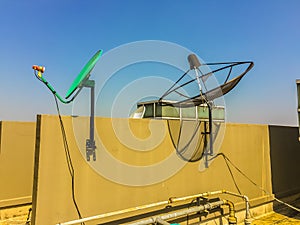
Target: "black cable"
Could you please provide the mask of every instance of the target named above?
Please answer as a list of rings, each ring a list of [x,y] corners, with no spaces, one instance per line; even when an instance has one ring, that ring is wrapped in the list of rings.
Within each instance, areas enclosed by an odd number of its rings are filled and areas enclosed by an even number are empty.
[[[242,175],[250,182],[255,186],[258,188],[266,194],[270,194],[270,193],[261,187],[257,184],[251,179],[243,172],[223,153],[219,153],[214,157],[211,159],[215,158],[220,155],[224,158],[225,161],[230,163],[238,172]]]
[[[68,143],[64,126],[61,116],[59,107],[57,99],[56,92],[53,90],[51,90],[53,94],[55,100],[57,112],[59,117],[61,131],[63,139],[64,149],[67,163],[69,172],[71,177],[71,184],[72,200],[77,212],[79,219],[83,219],[82,218],[76,199],[75,194],[75,173],[71,157],[69,149]],[[39,79],[41,82],[42,80],[38,75],[36,71],[37,70],[34,70],[34,74],[38,80]],[[68,102],[74,101],[73,100],[77,95],[77,94],[69,101]],[[82,225],[86,224],[83,221]],[[46,83],[45,83],[46,85],[48,84]]]
[[[237,190],[240,195],[242,195],[242,194],[239,187],[238,186],[238,185],[231,169],[228,163],[229,161],[233,166],[233,164],[224,153],[218,153],[218,154],[210,159],[210,160],[214,160],[212,159],[219,157],[217,156],[221,156],[223,157],[227,167],[230,173],[232,179]],[[235,165],[234,167],[237,169],[237,168]],[[239,172],[241,172],[240,169]]]
[[[29,208],[27,217],[25,225],[29,225],[31,220],[31,216],[32,208]]]
[[[242,175],[250,182],[255,186],[266,194],[269,195],[271,195],[271,193],[266,190],[262,187],[256,183],[243,172],[223,153],[218,153],[218,154],[211,158],[210,160],[212,160],[218,157],[218,156],[222,156],[224,158],[225,162],[228,162]],[[300,209],[289,204],[285,202],[278,199],[279,198],[274,197],[274,200],[294,210],[298,212],[300,212]],[[234,178],[232,172],[232,177],[236,185],[237,185]],[[252,216],[253,215],[250,215],[254,218],[256,218]],[[238,189],[238,190],[240,189],[236,186]],[[241,194],[240,191],[239,193]]]
[[[71,157],[68,143],[64,126],[61,116],[59,107],[58,103],[57,98],[54,93],[55,104],[56,102],[56,107],[59,118],[61,131],[63,139],[64,149],[67,163],[69,172],[71,177],[71,184],[72,200],[77,212],[79,219],[82,219],[82,215],[81,214],[76,200],[75,191],[75,173]],[[83,221],[82,225],[86,224]]]
[[[197,121],[197,124],[192,135],[190,139],[185,146],[182,147],[184,148],[179,149],[179,145],[182,129],[183,125],[183,121],[181,119],[180,122],[180,126],[178,137],[177,144],[176,146],[175,141],[172,135],[171,129],[170,127],[169,120],[167,120],[168,129],[169,135],[171,139],[173,146],[175,149],[178,155],[184,160],[190,162],[195,162],[202,158],[202,157],[204,153],[203,151],[202,154],[196,158],[193,158],[198,155],[198,150],[200,147],[203,137],[202,135],[199,144],[199,146],[197,146],[195,152],[190,158],[186,158],[184,155],[185,152],[190,145],[196,135],[201,123],[201,121]]]
[[[238,167],[233,164],[227,156],[223,153],[219,153],[210,159],[208,160],[212,160],[218,157],[218,156],[222,156],[224,160],[231,175],[231,177],[237,190],[240,195],[242,195],[241,191],[240,190],[230,167],[228,163],[228,162],[232,165],[233,165],[235,169],[236,169],[245,177],[252,182],[252,180],[245,175]],[[251,217],[255,219],[257,219],[252,215],[251,211],[250,213]],[[249,205],[251,208],[250,202]]]

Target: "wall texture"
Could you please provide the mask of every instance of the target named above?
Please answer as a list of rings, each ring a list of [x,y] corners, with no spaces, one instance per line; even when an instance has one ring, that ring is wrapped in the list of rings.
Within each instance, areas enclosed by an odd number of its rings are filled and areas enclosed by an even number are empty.
[[[167,133],[167,126],[166,121],[160,121],[125,119],[117,119],[112,122],[109,118],[96,118],[96,132],[100,139],[96,141],[97,147],[97,161],[88,163],[80,150],[84,147],[85,140],[88,135],[87,119],[63,117],[64,126],[68,142],[68,146],[73,164],[75,180],[74,189],[77,203],[83,217],[91,216],[126,208],[169,199],[171,197],[177,197],[224,189],[237,192],[236,187],[225,162],[222,157],[218,157],[211,163],[209,168],[203,171],[199,171],[199,162],[193,163],[184,163],[174,152],[170,137]],[[37,142],[35,156],[34,187],[33,192],[33,224],[41,225],[54,224],[79,218],[72,200],[71,182],[61,130],[57,116],[42,115],[38,117],[37,128]],[[272,193],[271,182],[269,136],[268,125],[227,124],[224,139],[221,150],[240,170],[245,172],[249,178],[268,192]],[[234,178],[241,192],[250,198],[253,206],[264,201],[269,196],[257,188],[231,166]],[[148,148],[149,144],[153,148],[143,152],[136,150],[133,146]],[[172,164],[164,164],[166,159],[173,158]],[[128,126],[132,133],[128,136]],[[170,165],[174,173],[170,175]],[[239,199],[233,199],[237,203],[242,201]],[[155,183],[156,177],[160,177],[159,181]],[[114,158],[118,163],[112,164]],[[124,144],[124,140],[131,139]],[[133,140],[132,136],[139,137]],[[154,143],[159,140],[159,144]]]
[[[14,122],[2,121],[0,126],[1,130],[0,135],[0,202],[0,208],[11,207],[17,205],[31,203],[33,176],[34,153],[35,145],[35,122]]]

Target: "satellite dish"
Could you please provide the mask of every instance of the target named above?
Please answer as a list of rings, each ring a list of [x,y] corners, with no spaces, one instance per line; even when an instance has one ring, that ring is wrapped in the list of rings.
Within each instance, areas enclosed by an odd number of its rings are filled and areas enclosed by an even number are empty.
[[[225,106],[218,106],[216,100],[228,93],[236,86],[247,72],[249,72],[254,65],[252,61],[239,62],[203,63],[200,63],[195,54],[191,54],[187,57],[191,68],[185,72],[158,100],[137,103],[139,118],[144,118],[167,119],[170,137],[177,154],[184,160],[190,162],[200,161],[205,156],[205,166],[208,167],[209,157],[213,156],[215,152],[214,147],[214,143],[221,128],[225,123]],[[223,75],[223,82],[218,82],[215,87],[209,87],[210,77],[218,78]],[[190,89],[190,85],[197,83],[198,91],[191,95],[187,94]],[[195,77],[189,74],[190,71],[194,71]]]
[[[36,77],[48,87],[49,89],[61,102],[66,104],[72,102],[79,93],[81,91],[82,87],[86,86],[85,83],[89,78],[92,70],[101,56],[103,51],[99,49],[93,56],[85,65],[73,82],[66,94],[65,99],[60,96],[50,84],[42,75],[45,71],[45,67],[35,65],[31,67],[34,69]],[[72,95],[77,89],[77,92],[72,96]],[[71,97],[73,98],[69,99]]]
[[[61,102],[66,104],[72,102],[79,93],[83,87],[88,87],[91,91],[91,98],[90,119],[90,130],[89,137],[86,141],[86,157],[89,162],[92,155],[94,161],[96,160],[96,156],[95,151],[96,147],[94,137],[94,108],[95,102],[94,98],[95,82],[94,80],[89,80],[91,72],[102,54],[102,50],[98,50],[93,56],[85,65],[73,82],[66,94],[65,99],[61,97],[49,83],[42,75],[45,71],[45,67],[35,65],[31,67],[34,69],[36,77],[47,86],[50,90]],[[71,100],[69,98],[72,96]]]
[[[102,50],[98,50],[94,55],[87,63],[80,72],[73,82],[66,94],[65,98],[67,99],[74,93],[76,89],[80,89],[82,85],[83,82],[87,80],[90,76],[90,74],[102,54]]]

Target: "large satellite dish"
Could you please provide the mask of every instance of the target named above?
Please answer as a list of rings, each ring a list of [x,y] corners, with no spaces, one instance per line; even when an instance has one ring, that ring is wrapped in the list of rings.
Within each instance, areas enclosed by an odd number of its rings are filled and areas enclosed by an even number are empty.
[[[254,65],[252,61],[236,62],[206,63],[200,63],[195,54],[189,54],[188,59],[190,67],[159,99],[145,102],[138,102],[137,109],[132,115],[133,118],[143,118],[166,119],[168,124],[169,132],[173,145],[178,155],[184,160],[190,162],[200,161],[205,156],[205,166],[208,167],[209,157],[213,156],[215,152],[214,147],[214,143],[221,126],[225,121],[225,106],[219,106],[216,102],[217,99],[223,96],[231,91],[251,69]],[[211,77],[219,77],[223,75],[223,81],[214,87],[209,87],[208,83]],[[193,94],[188,94],[191,84],[198,85],[198,92]],[[195,77],[189,74],[190,71],[194,71]]]

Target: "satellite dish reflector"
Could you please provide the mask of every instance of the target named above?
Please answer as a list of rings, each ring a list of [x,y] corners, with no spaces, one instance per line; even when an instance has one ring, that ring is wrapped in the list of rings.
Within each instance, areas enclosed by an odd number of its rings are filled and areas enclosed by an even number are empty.
[[[246,74],[251,70],[254,65],[254,63],[250,61],[244,61],[246,62],[242,62],[208,63],[200,65],[202,66],[218,66],[217,68],[207,73],[202,74],[199,78],[205,83],[208,77],[212,75],[216,75],[220,72],[227,70],[226,73],[227,74],[224,83],[214,88],[210,89],[205,92],[201,92],[196,95],[192,96],[185,97],[182,101],[172,102],[172,105],[178,107],[190,107],[197,106],[201,105],[218,98],[226,94],[232,90],[240,81],[244,76]],[[172,87],[165,92],[159,100],[162,100],[174,93],[179,95],[184,96],[184,95],[180,93],[180,89],[187,87],[191,82],[196,82],[198,77],[191,79],[186,82],[182,84],[179,83],[182,79],[183,76],[187,76],[187,71],[184,75],[177,80]],[[235,78],[229,79],[232,74],[232,71],[239,66],[245,66],[244,70],[239,72],[239,73]],[[194,64],[196,58],[192,57],[192,62],[193,63],[189,65],[196,65]],[[202,71],[198,67],[197,70]]]
[[[218,151],[222,138],[218,133],[223,132],[225,128],[225,107],[218,105],[221,102],[219,98],[230,92],[251,69],[254,65],[253,61],[235,62],[205,63],[201,63],[195,54],[191,54],[187,57],[190,67],[159,99],[146,102],[141,102],[137,104],[138,108],[134,115],[138,114],[140,118],[166,119],[167,121],[169,132],[174,148],[181,159],[190,162],[195,162],[204,158],[204,166],[207,168],[216,151]],[[188,75],[192,69],[195,73],[195,77]],[[198,89],[195,93],[195,90],[198,85]],[[216,83],[211,81],[215,79]]]
[[[84,85],[83,83],[88,80],[89,77],[92,70],[102,54],[102,50],[98,50],[94,55],[86,64],[75,79],[67,92],[66,97],[64,98],[57,93],[56,91],[50,84],[41,74],[45,71],[45,67],[34,65],[32,67],[34,71],[36,77],[48,87],[48,88],[61,102],[66,104],[72,102],[79,93],[82,88]],[[72,98],[68,100],[67,99],[71,97],[71,96],[78,88],[78,91],[74,94]]]
[[[94,55],[87,63],[80,72],[73,82],[66,94],[65,98],[68,99],[74,92],[77,89],[81,86],[83,81],[87,80],[89,78],[90,74],[94,67],[97,62],[101,56],[102,52],[102,50],[98,50]]]

